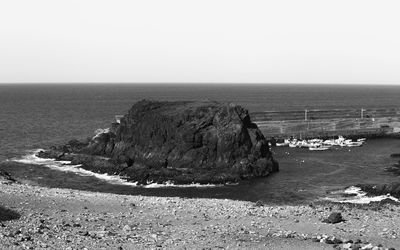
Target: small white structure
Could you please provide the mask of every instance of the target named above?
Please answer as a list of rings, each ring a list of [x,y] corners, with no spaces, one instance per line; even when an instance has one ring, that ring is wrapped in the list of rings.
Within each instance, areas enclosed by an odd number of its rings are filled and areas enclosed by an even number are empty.
[[[121,119],[122,117],[123,119],[124,115],[115,115],[115,117],[116,123],[120,123]]]

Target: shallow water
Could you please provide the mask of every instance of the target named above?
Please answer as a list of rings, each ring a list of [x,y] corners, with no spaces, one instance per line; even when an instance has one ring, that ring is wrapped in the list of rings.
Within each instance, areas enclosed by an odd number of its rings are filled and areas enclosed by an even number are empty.
[[[105,192],[167,196],[225,198],[280,203],[292,203],[305,202],[321,197],[325,197],[330,190],[341,189],[359,183],[389,183],[400,178],[384,171],[384,167],[394,164],[396,160],[389,157],[391,153],[400,153],[400,140],[390,139],[369,140],[362,148],[339,148],[335,150],[312,152],[305,149],[274,148],[275,157],[280,163],[281,171],[266,178],[261,178],[231,186],[199,188],[148,188],[136,187],[105,178],[101,179],[90,173],[83,175],[77,171],[60,171],[58,165],[50,167],[44,165],[18,163],[6,160],[21,159],[31,151],[40,148],[47,148],[55,144],[62,144],[73,138],[83,138],[94,135],[94,131],[99,128],[107,128],[114,119],[114,115],[126,113],[135,101],[145,98],[161,100],[193,100],[210,99],[240,103],[251,111],[274,110],[297,110],[305,108],[363,108],[400,107],[400,87],[365,87],[349,86],[345,87],[329,86],[253,85],[239,86],[213,85],[193,86],[183,85],[153,86],[139,85],[104,85],[92,86],[66,85],[54,86],[38,85],[22,86],[0,85],[0,168],[8,171],[18,178],[32,184],[53,187],[62,187]]]

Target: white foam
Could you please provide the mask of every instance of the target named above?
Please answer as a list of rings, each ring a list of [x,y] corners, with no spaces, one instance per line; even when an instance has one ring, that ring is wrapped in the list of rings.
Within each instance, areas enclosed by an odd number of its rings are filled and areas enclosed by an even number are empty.
[[[47,158],[40,158],[35,155],[43,149],[38,149],[29,154],[22,157],[18,159],[12,159],[12,161],[27,164],[39,165],[47,167],[56,170],[66,172],[72,172],[78,175],[83,176],[91,176],[107,181],[108,183],[122,185],[137,186],[137,182],[132,183],[125,180],[120,176],[115,175],[115,176],[110,175],[106,174],[101,174],[86,170],[87,169],[80,168],[81,165],[70,165],[72,161],[56,161],[55,159]]]
[[[361,195],[364,193],[361,190],[361,188],[353,186],[350,187],[343,191],[343,193],[348,194],[352,194]]]
[[[191,187],[202,188],[207,188],[211,187],[224,186],[221,184],[222,185],[210,184],[202,184],[198,183],[184,184],[177,185],[172,182],[172,181],[168,181],[162,184],[153,183],[149,183],[146,185],[142,187],[147,188],[157,188],[174,187],[187,188]]]
[[[110,131],[110,130],[109,128],[105,128],[105,129],[100,128],[95,131],[95,136],[91,139],[94,139],[100,136],[102,134],[111,132]]]
[[[400,202],[399,199],[398,199],[394,197],[389,194],[377,196],[367,196],[367,193],[362,191],[361,188],[352,186],[342,192],[342,193],[347,194],[352,194],[355,196],[335,198],[327,197],[323,199],[339,203],[345,203],[364,204],[368,204],[371,202],[378,202],[386,199],[390,199],[396,202]],[[335,192],[336,194],[339,192]]]
[[[54,159],[50,158],[40,158],[35,155],[44,149],[37,149],[24,156],[20,158],[14,158],[10,161],[27,164],[38,165],[44,166],[56,170],[66,172],[72,172],[78,175],[83,176],[92,176],[104,180],[110,184],[125,185],[141,187],[146,188],[154,188],[177,187],[181,188],[196,187],[200,187],[204,188],[211,187],[223,186],[224,185],[204,184],[195,183],[183,185],[175,185],[172,181],[168,181],[162,184],[152,183],[148,183],[142,186],[135,182],[129,182],[122,177],[117,175],[112,175],[96,173],[79,167],[82,165],[71,165],[71,161],[58,161]]]

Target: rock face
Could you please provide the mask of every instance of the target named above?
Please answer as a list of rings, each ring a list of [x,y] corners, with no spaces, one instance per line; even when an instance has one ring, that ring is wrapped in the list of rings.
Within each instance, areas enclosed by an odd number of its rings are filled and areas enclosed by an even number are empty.
[[[362,184],[356,185],[359,187],[365,192],[369,195],[373,195],[376,196],[390,194],[395,197],[398,198],[400,198],[400,183],[392,183],[388,184],[376,184],[378,185],[370,184]]]
[[[237,105],[207,101],[203,102],[160,102],[143,100],[135,104],[127,114],[117,123],[113,123],[110,130],[103,131],[86,143],[74,140],[64,146],[55,148],[51,151],[42,153],[41,156],[55,156],[59,159],[70,160],[82,164],[84,168],[99,172],[114,173],[127,176],[129,180],[142,183],[151,182],[163,182],[169,180],[179,183],[223,183],[229,181],[237,181],[244,178],[263,176],[278,170],[278,164],[272,157],[267,141],[256,124],[252,123],[247,110]],[[106,157],[110,159],[99,164],[99,157]]]

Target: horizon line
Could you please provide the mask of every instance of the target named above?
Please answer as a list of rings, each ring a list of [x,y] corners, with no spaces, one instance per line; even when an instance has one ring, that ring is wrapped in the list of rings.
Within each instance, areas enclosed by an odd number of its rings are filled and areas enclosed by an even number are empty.
[[[199,85],[245,85],[357,85],[380,86],[400,86],[400,83],[353,83],[347,82],[329,83],[325,82],[319,83],[313,82],[309,83],[301,82],[80,82],[76,81],[72,82],[64,82],[59,82],[0,82],[0,85],[11,85],[15,84],[20,85],[70,85],[82,84],[89,85],[91,84],[96,85],[106,85],[110,84],[129,85],[147,85],[145,84],[154,85],[194,85],[192,84]]]

